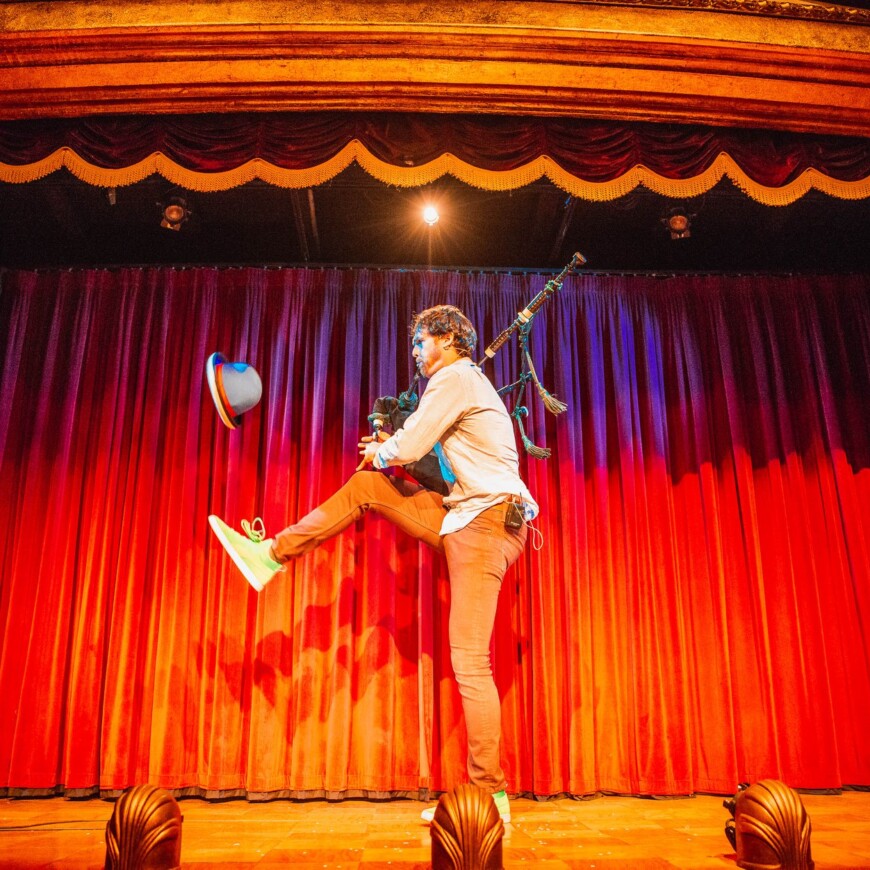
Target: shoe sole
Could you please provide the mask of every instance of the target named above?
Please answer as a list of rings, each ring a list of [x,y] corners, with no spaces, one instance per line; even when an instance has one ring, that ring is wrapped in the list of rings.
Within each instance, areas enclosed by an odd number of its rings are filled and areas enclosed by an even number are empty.
[[[222,521],[215,515],[209,515],[208,520],[213,532],[217,537],[226,552],[243,575],[248,583],[257,591],[262,592],[264,585],[251,571],[247,563],[243,560],[225,534],[221,527]]]

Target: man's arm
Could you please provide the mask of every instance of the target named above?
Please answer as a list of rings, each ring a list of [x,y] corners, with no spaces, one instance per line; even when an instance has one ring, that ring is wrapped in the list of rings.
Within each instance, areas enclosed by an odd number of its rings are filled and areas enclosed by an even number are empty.
[[[407,418],[403,427],[372,452],[373,466],[383,469],[388,466],[403,465],[419,460],[433,449],[440,439],[458,420],[466,407],[463,384],[460,371],[450,366],[439,372],[431,379],[416,411]]]

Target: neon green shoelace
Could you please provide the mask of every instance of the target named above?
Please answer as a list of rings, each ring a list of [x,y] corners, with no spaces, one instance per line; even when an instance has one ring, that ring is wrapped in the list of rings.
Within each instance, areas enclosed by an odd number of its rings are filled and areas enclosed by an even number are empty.
[[[260,543],[267,538],[264,522],[260,517],[256,517],[251,523],[244,519],[240,521],[242,529],[250,540],[256,543]]]

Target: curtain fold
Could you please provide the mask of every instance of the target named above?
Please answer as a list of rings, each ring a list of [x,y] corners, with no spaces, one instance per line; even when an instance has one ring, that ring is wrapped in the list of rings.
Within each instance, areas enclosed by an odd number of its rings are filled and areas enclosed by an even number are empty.
[[[468,312],[485,347],[543,286],[546,276],[377,270],[132,269],[0,273],[0,390],[0,687],[0,793],[116,791],[141,782],[211,795],[282,796],[412,795],[451,788],[464,779],[465,739],[446,641],[449,583],[442,559],[372,516],[302,559],[258,596],[243,581],[207,529],[212,511],[234,524],[260,514],[271,531],[301,515],[341,485],[357,464],[356,445],[375,397],[405,390],[412,376],[407,325],[413,313],[437,302],[453,302]],[[870,784],[870,631],[870,285],[866,276],[623,277],[572,275],[536,319],[530,342],[538,374],[569,410],[554,418],[531,393],[522,396],[530,438],[554,452],[547,462],[522,456],[523,475],[540,503],[540,550],[531,545],[504,582],[493,643],[495,673],[504,708],[503,756],[511,790],[541,795],[733,793],[738,782],[772,776],[806,789]],[[215,349],[258,368],[264,397],[234,432],[220,425],[204,380],[204,361]],[[520,359],[511,343],[486,368],[498,387],[513,380]]]
[[[469,184],[488,189],[513,190],[544,176],[577,197],[598,201],[618,198],[641,184],[673,198],[700,195],[726,176],[750,196],[765,204],[784,206],[814,188],[836,197],[854,199],[870,197],[870,143],[864,138],[669,124],[603,122],[577,119],[389,113],[324,112],[174,116],[128,116],[0,122],[0,181],[24,183],[64,168],[90,184],[109,187],[132,184],[155,172],[190,190],[221,191],[257,179],[282,187],[301,188],[324,183],[355,161],[376,178],[393,185],[420,186],[449,172]]]

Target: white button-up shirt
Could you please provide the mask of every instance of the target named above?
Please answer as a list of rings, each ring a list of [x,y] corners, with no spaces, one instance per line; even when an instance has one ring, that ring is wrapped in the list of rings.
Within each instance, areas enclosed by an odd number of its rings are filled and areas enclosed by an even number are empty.
[[[403,427],[380,446],[372,462],[376,468],[407,464],[420,459],[434,448],[439,455],[450,491],[443,501],[449,510],[442,524],[441,535],[448,534],[464,527],[477,515],[513,495],[522,498],[524,518],[530,521],[538,514],[538,506],[518,473],[518,455],[512,421],[502,400],[489,380],[472,360],[463,358],[437,371],[429,381],[416,411],[408,417]]]

